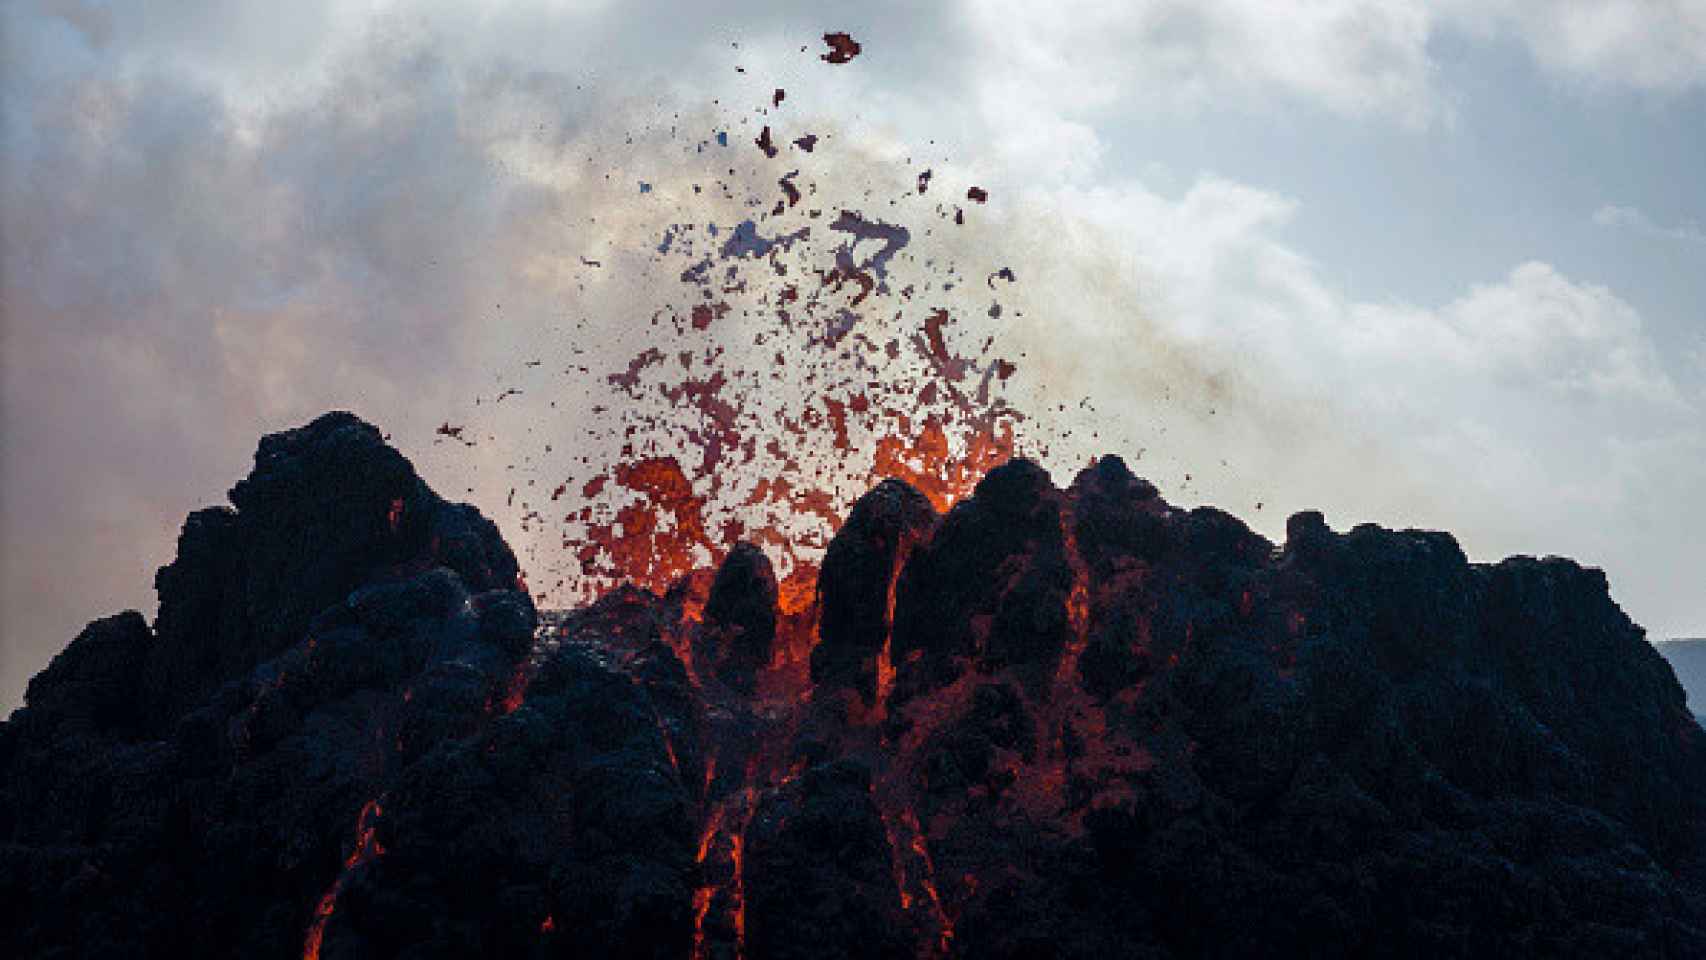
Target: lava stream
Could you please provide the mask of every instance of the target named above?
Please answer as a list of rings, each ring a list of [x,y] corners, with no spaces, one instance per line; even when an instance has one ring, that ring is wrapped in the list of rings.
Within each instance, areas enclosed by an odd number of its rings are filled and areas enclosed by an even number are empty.
[[[384,848],[375,838],[374,819],[382,814],[381,798],[373,798],[363,805],[358,818],[355,848],[346,859],[342,871],[316,904],[313,920],[306,934],[303,955],[304,960],[318,960],[326,926],[335,911],[337,900],[352,870],[385,854]]]

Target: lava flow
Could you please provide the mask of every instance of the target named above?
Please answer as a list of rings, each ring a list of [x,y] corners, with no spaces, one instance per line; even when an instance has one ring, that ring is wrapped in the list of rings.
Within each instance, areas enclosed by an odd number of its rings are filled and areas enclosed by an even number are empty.
[[[312,922],[304,939],[303,960],[318,960],[327,924],[335,912],[338,898],[351,871],[384,855],[385,849],[375,838],[375,819],[384,813],[378,797],[364,803],[357,820],[355,846],[344,862],[342,871],[318,901],[315,907]]]

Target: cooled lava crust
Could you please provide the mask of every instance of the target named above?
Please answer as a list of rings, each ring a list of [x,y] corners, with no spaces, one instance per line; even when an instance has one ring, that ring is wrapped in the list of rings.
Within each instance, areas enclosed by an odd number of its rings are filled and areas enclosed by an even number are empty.
[[[1218,509],[1175,510],[1115,457],[1102,458],[1061,491],[1036,464],[1008,461],[943,515],[906,483],[887,481],[858,501],[830,544],[813,591],[781,585],[759,547],[731,544],[720,567],[686,577],[664,595],[624,587],[579,610],[539,615],[499,531],[471,507],[443,502],[374,428],[342,412],[261,441],[254,470],[223,507],[189,516],[173,563],[159,571],[157,622],[131,611],[90,624],[28,687],[25,706],[0,727],[0,956],[835,958],[839,957],[1706,956],[1706,742],[1670,669],[1611,599],[1602,573],[1556,557],[1472,565],[1449,534],[1364,527],[1334,533],[1315,512],[1293,515],[1278,547]]]

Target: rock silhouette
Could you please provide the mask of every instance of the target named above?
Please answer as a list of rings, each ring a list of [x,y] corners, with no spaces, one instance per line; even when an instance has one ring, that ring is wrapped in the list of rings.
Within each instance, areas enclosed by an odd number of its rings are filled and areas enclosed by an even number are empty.
[[[1014,459],[942,515],[903,481],[885,481],[858,502],[828,549],[813,604],[808,669],[791,670],[776,574],[758,546],[729,544],[718,568],[689,576],[663,594],[621,587],[581,610],[538,613],[496,528],[471,507],[441,501],[372,426],[340,412],[262,440],[253,471],[220,507],[189,516],[174,561],[160,570],[157,622],[131,611],[91,623],[28,687],[25,706],[0,728],[0,953],[9,956],[460,956],[689,957],[1706,956],[1706,740],[1671,669],[1610,598],[1603,574],[1554,557],[1472,565],[1448,534],[1363,527],[1336,533],[1314,512],[1295,515],[1277,546],[1220,510],[1178,510],[1111,456],[1060,489],[1040,466]]]

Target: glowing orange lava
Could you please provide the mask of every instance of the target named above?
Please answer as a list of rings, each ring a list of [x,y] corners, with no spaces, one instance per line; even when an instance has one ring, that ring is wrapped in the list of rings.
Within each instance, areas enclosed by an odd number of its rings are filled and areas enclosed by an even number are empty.
[[[337,900],[351,870],[385,854],[385,849],[376,841],[373,820],[383,812],[378,798],[367,800],[358,817],[355,847],[344,862],[343,870],[316,904],[312,922],[306,934],[303,954],[304,960],[318,960],[326,926],[335,911]]]
[[[911,845],[912,849],[922,862],[925,871],[919,882],[926,894],[939,927],[938,950],[944,954],[948,953],[954,935],[953,926],[945,911],[936,886],[934,865],[927,846],[924,834],[914,813],[910,809],[902,812],[902,818],[912,834]]]

